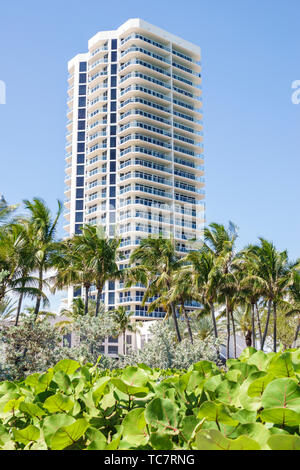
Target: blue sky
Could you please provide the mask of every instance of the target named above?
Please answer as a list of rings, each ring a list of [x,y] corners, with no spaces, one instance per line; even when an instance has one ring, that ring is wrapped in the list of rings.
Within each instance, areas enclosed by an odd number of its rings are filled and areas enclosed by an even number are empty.
[[[1,157],[0,190],[9,202],[14,203],[37,196],[43,197],[54,210],[57,199],[64,197],[64,157],[67,86],[67,61],[77,53],[86,51],[88,39],[98,31],[114,29],[131,17],[139,17],[201,46],[203,71],[204,129],[207,205],[207,222],[217,221],[223,224],[232,219],[240,228],[240,247],[255,240],[260,235],[274,241],[279,249],[287,248],[292,258],[300,256],[299,241],[300,107],[291,103],[291,83],[300,78],[299,31],[300,0],[212,0],[158,1],[116,0],[112,2],[88,0],[53,0],[49,2],[12,0],[1,4],[0,27],[0,80],[5,81],[7,88],[7,105],[0,105],[0,153]],[[60,235],[64,234],[61,223]]]

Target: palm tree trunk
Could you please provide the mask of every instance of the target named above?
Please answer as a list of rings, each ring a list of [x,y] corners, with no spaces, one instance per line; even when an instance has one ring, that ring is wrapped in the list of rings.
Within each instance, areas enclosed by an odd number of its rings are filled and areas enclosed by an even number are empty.
[[[272,301],[270,299],[268,302],[268,310],[266,324],[262,340],[261,349],[262,351],[264,347],[264,346],[268,331],[269,324],[271,312]]]
[[[97,287],[97,292],[96,309],[95,316],[98,317],[100,307],[101,297],[103,289],[103,285],[101,284],[100,283]]]
[[[171,310],[174,323],[176,333],[178,341],[179,342],[181,342],[181,337],[180,333],[177,318],[176,311],[173,301],[171,304]]]
[[[88,284],[84,286],[85,288],[85,310],[84,314],[87,315],[88,313],[88,307],[89,293],[90,285]]]
[[[227,335],[226,352],[226,359],[229,359],[230,351],[230,318],[229,313],[228,300],[226,296],[226,317]]]
[[[218,338],[218,334],[216,321],[215,314],[214,305],[212,302],[210,305],[211,316],[214,330],[215,339],[216,338]]]
[[[296,345],[300,329],[300,318],[299,316],[298,324],[296,328],[295,335],[293,343],[294,347],[296,347]]]
[[[255,349],[256,345],[256,340],[255,323],[255,305],[253,302],[251,305],[251,315],[252,333],[252,345]]]
[[[232,324],[233,332],[233,336],[234,352],[234,357],[236,360],[237,355],[237,351],[236,334],[235,323],[232,309],[230,312],[230,313]]]
[[[189,335],[192,345],[193,343],[193,337],[189,319],[184,305],[184,303],[182,300],[181,304],[182,310],[184,315],[185,321],[186,322]]]
[[[15,326],[18,326],[19,316],[20,316],[21,308],[23,297],[23,292],[22,292],[19,297],[18,305],[17,310],[15,324]]]
[[[277,306],[275,301],[273,304],[273,349],[276,354],[277,351]]]
[[[263,341],[262,336],[261,322],[260,319],[259,312],[257,303],[255,304],[257,319],[258,328],[259,334],[260,344],[261,346]]]
[[[123,353],[125,357],[126,354],[126,342],[125,344],[126,338],[126,331],[124,331],[123,334]]]
[[[39,312],[40,308],[41,300],[42,297],[41,294],[38,294],[34,312],[34,323],[36,322]],[[43,285],[43,270],[42,266],[39,270],[39,289],[42,293]]]

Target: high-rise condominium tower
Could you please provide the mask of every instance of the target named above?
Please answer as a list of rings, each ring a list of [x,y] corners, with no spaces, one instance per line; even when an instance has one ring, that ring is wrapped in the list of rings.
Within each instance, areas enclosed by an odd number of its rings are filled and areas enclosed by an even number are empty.
[[[106,227],[106,233],[112,236],[116,233],[122,238],[120,249],[124,258],[120,263],[121,267],[127,265],[130,253],[144,237],[161,235],[174,238],[178,252],[184,255],[191,247],[192,239],[200,240],[204,219],[204,179],[202,133],[200,48],[182,39],[140,19],[130,19],[116,30],[99,32],[88,42],[88,52],[76,56],[69,62],[66,165],[65,217],[67,221],[65,228],[69,236],[79,232],[83,224],[99,224]],[[161,318],[164,310],[158,309],[147,317],[147,307],[141,306],[143,287],[138,285],[126,290],[120,281],[107,283],[102,299],[109,308],[122,304],[139,318]],[[68,300],[81,293],[81,289],[70,289]]]

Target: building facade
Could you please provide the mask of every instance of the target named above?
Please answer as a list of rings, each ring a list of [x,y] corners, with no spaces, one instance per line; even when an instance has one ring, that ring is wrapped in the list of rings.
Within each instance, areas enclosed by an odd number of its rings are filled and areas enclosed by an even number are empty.
[[[79,233],[83,224],[99,224],[106,227],[106,231],[111,237],[118,233],[121,238],[120,250],[123,256],[120,267],[126,267],[131,252],[139,243],[142,238],[161,235],[175,238],[177,251],[183,255],[193,246],[192,240],[201,241],[205,210],[204,175],[200,48],[182,39],[140,19],[131,19],[114,31],[99,32],[88,42],[88,52],[79,54],[69,61],[66,162],[65,227],[68,236]],[[122,304],[139,319],[162,318],[164,314],[162,308],[147,316],[147,306],[142,308],[143,286],[137,285],[125,290],[121,281],[108,283],[103,294],[103,301],[110,309]],[[69,289],[68,300],[70,304],[74,296],[81,295],[81,289]]]

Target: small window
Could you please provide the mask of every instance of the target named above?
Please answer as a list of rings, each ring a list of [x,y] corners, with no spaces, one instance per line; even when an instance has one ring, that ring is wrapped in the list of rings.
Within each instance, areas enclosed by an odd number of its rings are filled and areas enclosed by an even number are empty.
[[[79,67],[80,72],[86,72],[87,70],[87,63],[85,62],[80,62]]]
[[[79,76],[79,82],[80,84],[85,83],[86,83],[86,79],[87,75],[86,73],[80,73]]]
[[[111,354],[118,354],[118,346],[110,346],[109,344],[108,349],[108,353]]]

